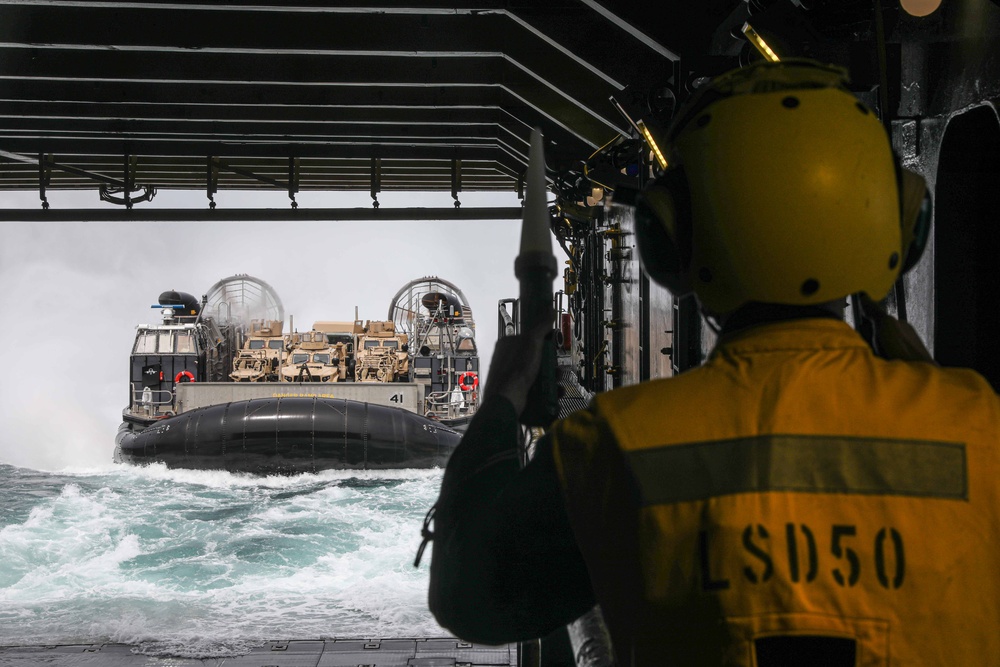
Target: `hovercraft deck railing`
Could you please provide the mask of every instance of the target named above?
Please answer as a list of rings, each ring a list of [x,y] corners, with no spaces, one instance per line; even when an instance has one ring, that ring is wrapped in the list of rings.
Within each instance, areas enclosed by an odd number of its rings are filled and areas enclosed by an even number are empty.
[[[167,390],[156,390],[149,388],[136,389],[132,386],[132,400],[130,404],[131,411],[133,415],[151,418],[157,418],[174,413],[175,396],[173,391]]]
[[[462,390],[452,390],[454,391],[437,392],[429,394],[426,401],[428,409],[425,415],[438,420],[452,420],[470,417],[475,413],[476,402]]]

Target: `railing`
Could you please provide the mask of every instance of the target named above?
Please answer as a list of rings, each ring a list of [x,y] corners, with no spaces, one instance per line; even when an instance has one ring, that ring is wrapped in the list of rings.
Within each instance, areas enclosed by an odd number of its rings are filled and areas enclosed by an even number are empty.
[[[136,389],[133,385],[132,390],[132,399],[130,409],[133,414],[143,414],[152,417],[173,412],[175,394],[170,390],[156,390],[149,388]]]
[[[428,395],[425,400],[426,408],[425,415],[438,419],[454,419],[473,415],[477,409],[478,403],[475,399],[475,390],[464,391],[456,387],[452,391],[435,392]]]

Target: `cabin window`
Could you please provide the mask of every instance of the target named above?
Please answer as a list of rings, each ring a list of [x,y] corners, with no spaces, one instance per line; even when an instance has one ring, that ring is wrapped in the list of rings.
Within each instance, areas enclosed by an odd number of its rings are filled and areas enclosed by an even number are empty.
[[[258,350],[264,348],[264,340],[249,340],[249,348],[253,350]]]
[[[137,336],[134,352],[136,354],[156,354],[156,335],[151,333],[144,333]]]
[[[393,339],[391,340],[385,340],[383,343],[384,347],[394,349],[398,349],[398,340]]]
[[[364,349],[370,349],[379,347],[379,342],[376,338],[376,340],[366,340],[364,343]]]
[[[292,359],[292,364],[301,364],[309,362],[309,355],[302,353],[296,353],[298,354],[293,354]]]
[[[172,332],[167,331],[158,333],[158,352],[162,354],[165,353],[173,353],[173,347]]]
[[[272,340],[268,342],[268,348],[274,350],[279,350],[283,349],[283,341],[279,340]]]
[[[313,355],[313,362],[321,364],[330,364],[330,355],[325,353],[317,353]]]
[[[179,353],[195,353],[196,351],[194,340],[194,336],[190,333],[178,333],[176,337],[176,351]]]

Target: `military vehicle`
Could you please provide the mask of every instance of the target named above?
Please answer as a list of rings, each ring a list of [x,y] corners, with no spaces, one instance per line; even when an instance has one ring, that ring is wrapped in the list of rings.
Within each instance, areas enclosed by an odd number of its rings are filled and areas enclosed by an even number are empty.
[[[253,320],[247,337],[233,362],[233,371],[229,377],[235,382],[250,382],[273,381],[278,379],[278,368],[283,365],[287,356],[286,344],[282,333],[283,321],[263,320]]]
[[[328,342],[333,346],[337,346],[339,358],[339,375],[340,381],[354,382],[356,361],[355,354],[358,335],[364,332],[364,325],[357,318],[353,321],[318,321],[313,324],[313,330],[323,332],[326,336]]]
[[[289,352],[285,363],[280,370],[280,382],[337,382],[345,379],[341,374],[341,361],[346,355],[343,343],[330,344],[324,332],[314,331],[292,334],[289,338]]]
[[[408,336],[404,333],[397,333],[393,321],[370,321],[365,324],[363,332],[358,336],[356,356],[355,380],[359,382],[408,382],[410,378],[410,368],[408,350]]]

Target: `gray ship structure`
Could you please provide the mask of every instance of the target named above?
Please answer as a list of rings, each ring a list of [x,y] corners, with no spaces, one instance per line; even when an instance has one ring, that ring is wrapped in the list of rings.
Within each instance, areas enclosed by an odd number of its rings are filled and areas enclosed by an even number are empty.
[[[218,281],[200,300],[184,292],[164,291],[153,308],[159,312],[160,323],[138,325],[129,366],[129,399],[116,439],[115,462],[135,464],[162,462],[169,467],[224,470],[258,474],[290,474],[331,469],[375,469],[443,466],[479,404],[479,362],[472,311],[460,289],[441,278],[427,277],[409,282],[393,298],[384,320],[316,321],[309,331],[294,331],[291,316],[286,331],[283,303],[269,284],[251,276],[237,275]]]

